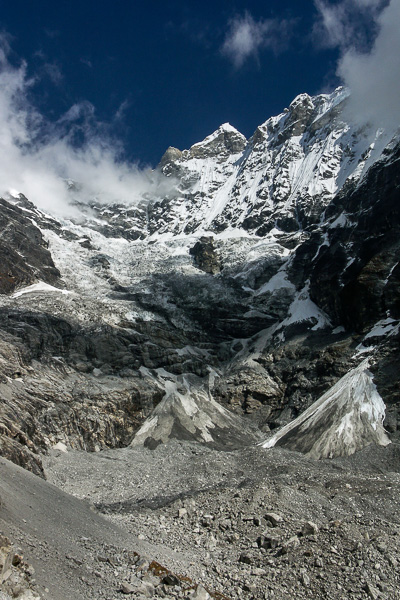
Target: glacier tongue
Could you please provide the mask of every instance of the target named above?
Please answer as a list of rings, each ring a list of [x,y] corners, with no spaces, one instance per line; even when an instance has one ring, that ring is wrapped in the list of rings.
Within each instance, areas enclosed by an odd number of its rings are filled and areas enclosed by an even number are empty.
[[[348,456],[370,444],[386,446],[390,441],[383,427],[383,421],[385,413],[385,405],[377,390],[371,373],[368,369],[369,362],[367,358],[355,368],[350,371],[296,419],[282,428],[271,438],[260,444],[265,448],[271,448],[277,445],[293,450],[302,452],[315,459]]]

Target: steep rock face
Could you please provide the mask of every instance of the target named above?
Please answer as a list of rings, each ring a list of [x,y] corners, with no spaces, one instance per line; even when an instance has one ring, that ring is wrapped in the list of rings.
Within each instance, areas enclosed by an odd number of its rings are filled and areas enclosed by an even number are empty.
[[[161,168],[163,168],[172,163],[182,158],[182,152],[178,149],[174,147],[170,146],[166,151],[162,157],[160,161],[159,166]],[[169,174],[171,174],[171,171],[169,171]]]
[[[53,285],[58,282],[60,277],[60,272],[56,269],[46,243],[39,229],[31,221],[18,206],[0,198],[0,293],[12,293],[18,286],[31,284],[39,279]]]
[[[390,154],[389,160],[376,163],[370,170],[363,182],[352,191],[340,194],[332,203],[326,213],[327,221],[318,235],[322,236],[322,241],[310,266],[309,272],[311,285],[310,292],[315,301],[336,320],[343,322],[349,327],[362,331],[373,325],[377,321],[388,316],[399,319],[400,205],[400,146]]]
[[[126,373],[126,377],[114,377],[98,369],[90,372],[87,363],[81,361],[72,368],[66,363],[72,359],[67,351],[60,346],[57,336],[50,338],[48,330],[41,333],[46,336],[46,344],[40,349],[36,344],[28,346],[25,331],[21,328],[13,336],[0,327],[1,336],[0,347],[0,445],[0,454],[37,474],[42,474],[40,455],[59,442],[65,443],[69,447],[91,451],[128,445],[143,419],[149,414],[162,395],[150,379],[141,378],[139,373]],[[35,336],[40,336],[37,328]]]
[[[221,269],[220,266],[220,262],[215,252],[215,249],[212,237],[208,237],[202,236],[199,240],[189,251],[194,258],[194,261],[197,267],[207,273],[214,274],[219,273]]]
[[[295,418],[345,374],[353,364],[352,358],[356,344],[350,335],[333,335],[328,332],[313,332],[306,324],[302,329],[299,325],[291,338],[286,329],[287,341],[277,340],[264,334],[254,336],[246,348],[238,351],[228,365],[224,377],[216,380],[213,392],[215,396],[222,404],[226,404],[236,412],[251,414],[260,424],[265,431],[275,429]]]

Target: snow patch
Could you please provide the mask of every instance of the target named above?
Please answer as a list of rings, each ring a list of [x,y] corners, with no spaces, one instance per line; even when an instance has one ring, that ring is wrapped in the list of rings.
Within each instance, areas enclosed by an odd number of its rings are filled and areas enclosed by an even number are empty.
[[[332,334],[337,334],[344,333],[346,331],[344,327],[343,326],[339,326],[332,330]]]
[[[329,226],[330,229],[341,227],[345,227],[348,223],[348,219],[345,214],[346,213],[341,213]]]
[[[44,282],[41,282],[22,288],[11,296],[13,298],[17,298],[25,294],[41,292],[46,293],[51,293],[55,292],[60,293],[64,295],[72,294],[73,292],[66,290],[57,288],[48,284]]]
[[[399,322],[391,318],[387,318],[376,323],[372,329],[368,332],[364,338],[364,340],[373,337],[379,337],[387,335],[392,335],[396,334],[399,330]]]
[[[307,321],[317,321],[312,328],[312,330],[320,329],[330,325],[330,321],[326,314],[310,299],[309,292],[309,280],[304,287],[296,296],[289,308],[289,316],[282,322],[281,327],[287,326],[296,323]]]
[[[295,286],[288,280],[286,270],[282,269],[275,274],[271,279],[260,287],[257,291],[255,295],[258,296],[264,294],[268,292],[273,292],[276,290],[284,288],[295,290]]]

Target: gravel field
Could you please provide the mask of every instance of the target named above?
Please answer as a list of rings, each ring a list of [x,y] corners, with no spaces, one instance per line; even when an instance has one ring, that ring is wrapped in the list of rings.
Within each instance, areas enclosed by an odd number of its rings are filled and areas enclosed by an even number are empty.
[[[189,598],[192,593],[232,598],[349,598],[400,599],[398,565],[400,554],[399,466],[400,446],[392,443],[388,448],[370,447],[350,458],[321,461],[310,460],[299,454],[280,449],[264,450],[258,447],[251,447],[229,453],[212,450],[198,444],[175,441],[155,449],[129,448],[88,454],[83,452],[54,452],[44,462],[49,481],[78,498],[88,501],[112,523],[141,544],[148,542],[147,551],[140,550],[138,564],[128,568],[124,549],[121,545],[115,551],[118,558],[114,572],[105,562],[97,565],[103,581],[101,592],[82,597],[117,598],[120,581],[126,583],[126,596]],[[152,564],[156,547],[159,556],[176,554],[168,566],[178,577],[174,585],[167,585]],[[114,579],[118,571],[118,585]]]

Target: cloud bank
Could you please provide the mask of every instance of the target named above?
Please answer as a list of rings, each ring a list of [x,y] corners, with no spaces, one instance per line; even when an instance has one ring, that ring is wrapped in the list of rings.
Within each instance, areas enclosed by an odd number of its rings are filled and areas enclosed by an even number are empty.
[[[27,65],[23,62],[16,67],[9,62],[9,48],[7,36],[3,35],[0,40],[0,177],[0,195],[9,192],[22,193],[43,210],[59,216],[74,216],[79,212],[74,203],[96,201],[106,203],[115,202],[133,204],[148,196],[164,196],[172,191],[173,183],[150,169],[141,169],[122,160],[122,147],[111,138],[110,125],[97,121],[94,107],[88,102],[82,102],[74,105],[55,122],[49,122],[37,111],[29,100],[30,91],[36,80],[27,76]],[[78,184],[72,188],[67,184],[72,180]],[[115,119],[120,119],[122,114],[117,114]]]
[[[258,59],[259,51],[264,48],[268,48],[276,53],[284,49],[290,36],[292,24],[286,20],[268,19],[256,21],[250,13],[246,12],[243,16],[237,16],[228,22],[228,29],[221,50],[222,54],[230,60],[236,68],[240,68],[248,59],[253,58]]]
[[[348,50],[341,59],[338,68],[338,73],[342,78],[351,91],[349,109],[352,113],[352,118],[371,123],[377,127],[381,127],[394,132],[400,125],[400,0],[392,0],[390,4],[382,11],[377,20],[380,29],[370,53],[360,53],[352,49]]]
[[[385,2],[377,0],[345,0],[334,6],[321,0],[315,0],[321,18],[317,26],[325,28],[327,42],[331,47],[338,46],[342,52],[338,64],[337,73],[351,93],[348,106],[349,118],[358,121],[361,125],[368,124],[376,128],[383,128],[393,133],[400,125],[400,0]]]

